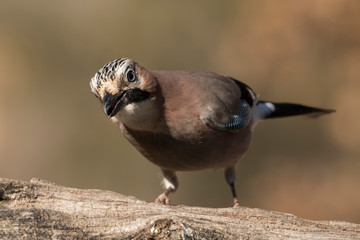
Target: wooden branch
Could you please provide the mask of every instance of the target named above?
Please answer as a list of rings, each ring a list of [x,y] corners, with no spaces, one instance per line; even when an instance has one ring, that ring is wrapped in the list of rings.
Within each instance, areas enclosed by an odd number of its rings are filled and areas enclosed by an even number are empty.
[[[63,187],[43,180],[33,179],[29,182],[5,179],[0,179],[0,239],[114,239],[270,239],[360,239],[360,225],[337,221],[313,221],[302,219],[290,214],[241,207],[237,208],[207,208],[180,206],[166,206],[142,201],[113,192],[100,190],[86,190]]]

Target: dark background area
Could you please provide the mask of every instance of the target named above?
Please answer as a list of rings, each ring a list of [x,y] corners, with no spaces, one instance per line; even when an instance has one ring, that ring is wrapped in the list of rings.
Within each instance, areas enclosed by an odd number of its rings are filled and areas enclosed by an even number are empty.
[[[360,1],[335,0],[295,1],[181,1],[20,1],[0,1],[0,177],[27,180],[35,176],[69,187],[108,189],[151,202],[161,193],[159,169],[141,156],[121,135],[118,129],[107,119],[99,103],[90,91],[89,80],[107,62],[120,57],[132,58],[146,68],[156,70],[203,70],[231,76],[247,83],[266,100],[293,102],[338,110],[335,114],[312,120],[300,117],[267,121],[259,124],[254,134],[251,149],[239,164],[237,186],[241,205],[286,212],[310,219],[336,219],[360,223],[360,96]],[[180,188],[171,198],[173,203],[209,207],[229,207],[232,203],[230,191],[221,170],[179,174]]]

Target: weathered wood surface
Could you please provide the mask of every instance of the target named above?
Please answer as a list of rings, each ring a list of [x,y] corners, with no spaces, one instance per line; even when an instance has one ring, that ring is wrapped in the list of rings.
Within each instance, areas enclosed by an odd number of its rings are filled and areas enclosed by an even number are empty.
[[[0,179],[0,239],[352,239],[360,239],[360,225],[351,223],[336,221],[314,221],[302,219],[290,214],[247,208],[207,208],[180,206],[166,206],[142,201],[113,192],[100,190],[86,190],[63,187],[43,180],[33,179],[29,182],[5,179]]]

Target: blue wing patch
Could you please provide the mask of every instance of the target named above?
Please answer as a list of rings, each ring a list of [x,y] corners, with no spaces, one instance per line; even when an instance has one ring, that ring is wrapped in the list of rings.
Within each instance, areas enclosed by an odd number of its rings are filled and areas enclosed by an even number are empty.
[[[232,119],[234,119],[229,123],[220,123],[216,126],[220,129],[225,130],[238,130],[243,128],[247,126],[249,122],[250,118],[250,112],[251,108],[248,103],[244,100],[241,101],[241,106],[240,113],[236,115],[232,115]]]

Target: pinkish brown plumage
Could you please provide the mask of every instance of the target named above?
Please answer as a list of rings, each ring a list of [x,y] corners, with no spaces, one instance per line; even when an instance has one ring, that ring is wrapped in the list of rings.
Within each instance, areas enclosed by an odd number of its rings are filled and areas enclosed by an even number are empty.
[[[161,168],[163,173],[165,190],[155,201],[170,204],[168,194],[175,191],[178,186],[176,171],[191,171],[224,168],[226,181],[231,186],[235,206],[239,206],[235,189],[236,169],[236,164],[246,152],[250,144],[252,131],[258,121],[262,119],[306,114],[311,115],[319,115],[332,112],[332,110],[319,109],[296,104],[265,102],[257,100],[257,96],[251,88],[235,79],[208,72],[162,71],[149,71],[129,59],[122,58],[109,63],[99,70],[91,80],[90,84],[92,91],[102,103],[104,111],[111,120],[116,123],[127,140],[133,145],[149,160]]]

